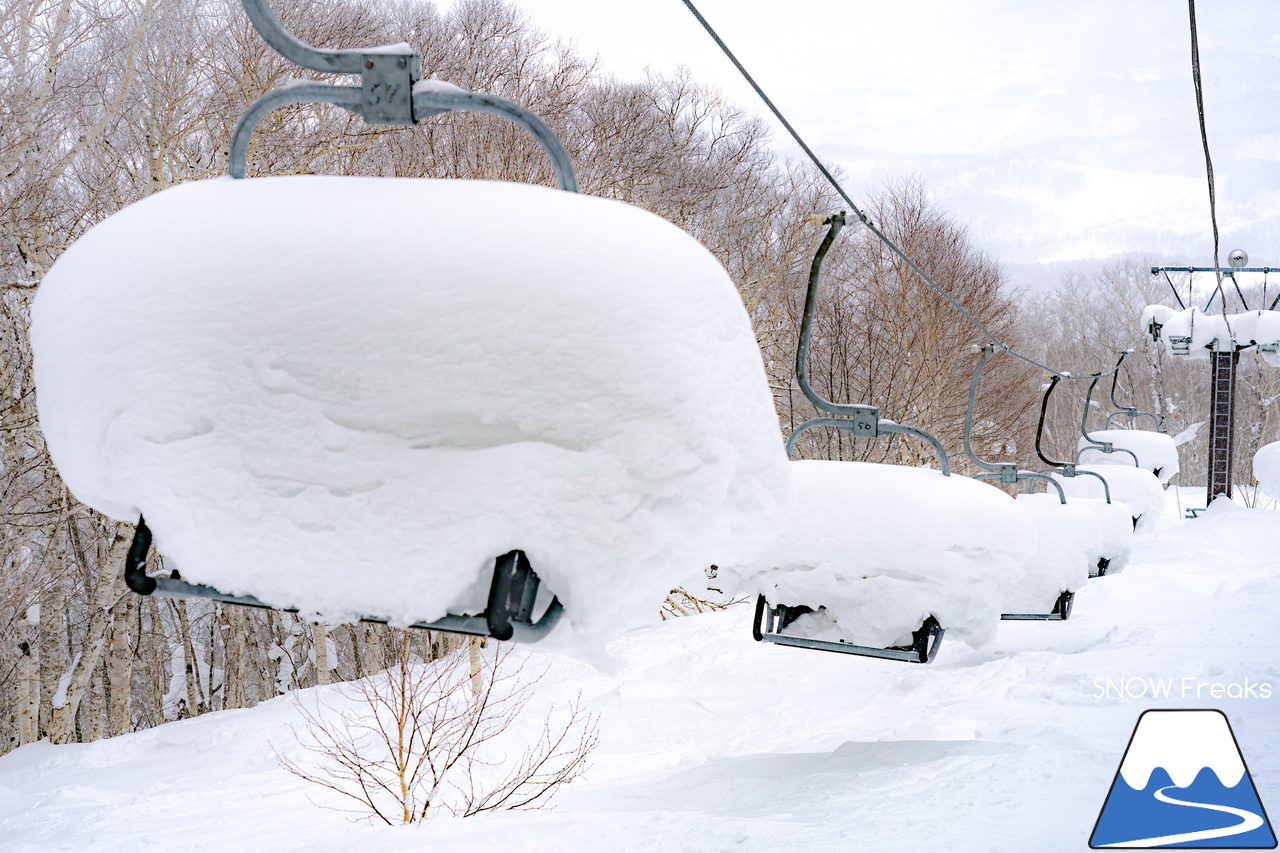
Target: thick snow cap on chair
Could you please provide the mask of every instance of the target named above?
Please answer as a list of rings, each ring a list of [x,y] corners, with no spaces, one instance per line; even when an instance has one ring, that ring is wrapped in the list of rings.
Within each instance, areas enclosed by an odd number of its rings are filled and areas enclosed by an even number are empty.
[[[1272,442],[1261,447],[1255,454],[1253,461],[1253,472],[1262,492],[1275,500],[1280,501],[1280,442]]]
[[[1164,433],[1148,430],[1130,429],[1090,430],[1091,443],[1082,437],[1078,441],[1081,463],[1095,465],[1109,465],[1133,467],[1136,455],[1138,466],[1153,473],[1162,485],[1166,485],[1180,472],[1178,450],[1172,437]],[[1115,449],[1109,454],[1093,447],[1093,443],[1111,443]],[[1122,451],[1131,451],[1133,455]]]
[[[1097,571],[1099,559],[1107,560],[1106,571],[1109,575],[1118,573],[1126,567],[1131,554],[1134,529],[1132,520],[1133,512],[1128,505],[1114,498],[1110,504],[1103,498],[1068,497],[1069,504],[1087,509],[1093,514],[1098,527],[1099,536],[1095,550],[1089,552],[1090,572]]]
[[[961,476],[945,477],[935,470],[861,462],[799,461],[792,463],[797,502],[784,535],[754,561],[733,567],[748,592],[763,593],[770,603],[826,608],[822,616],[802,616],[787,632],[812,631],[812,636],[880,647],[910,642],[910,634],[931,614],[954,637],[978,646],[992,639],[999,622],[1002,587],[1017,577],[1021,565],[1037,547],[1037,531],[1013,499],[993,486]]]
[[[1165,507],[1165,493],[1160,483],[1148,469],[1120,464],[1092,464],[1076,466],[1082,471],[1092,471],[1106,479],[1107,489],[1095,476],[1078,476],[1071,478],[1054,475],[1068,498],[1076,497],[1096,499],[1105,499],[1108,488],[1112,501],[1127,505],[1136,520],[1135,531],[1142,534],[1154,533],[1157,522],[1162,517]]]
[[[653,618],[672,584],[707,566],[751,557],[774,532],[790,498],[788,468],[756,341],[735,287],[713,256],[673,224],[626,204],[507,182],[310,177],[209,180],[180,186],[131,206],[89,231],[50,270],[35,300],[32,333],[40,417],[55,464],[77,498],[116,519],[149,521],[158,548],[191,580],[332,616],[383,615],[402,623],[482,610],[495,556],[523,548],[547,588],[563,600],[571,632],[595,636]]]
[[[1049,613],[1061,592],[1077,591],[1088,579],[1102,549],[1102,537],[1096,516],[1086,507],[1070,503],[1062,504],[1055,490],[1047,494],[1026,494],[1017,496],[1017,504],[1032,520],[1039,530],[1039,548],[1026,562],[1019,580],[1006,589],[1003,612],[1012,614]]]

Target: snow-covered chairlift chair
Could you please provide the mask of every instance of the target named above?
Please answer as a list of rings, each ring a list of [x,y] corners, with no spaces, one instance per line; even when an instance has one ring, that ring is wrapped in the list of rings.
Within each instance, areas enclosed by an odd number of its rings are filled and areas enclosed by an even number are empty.
[[[1054,492],[1017,495],[1017,504],[1034,522],[1039,533],[1039,549],[1025,562],[1021,576],[1004,589],[1002,621],[1065,621],[1071,615],[1075,592],[1088,580],[1097,561],[1101,539],[1098,522],[1093,513],[1082,505],[1068,502],[1059,489]]]
[[[842,212],[825,220],[830,229],[817,249],[811,268],[796,360],[796,376],[804,395],[825,415],[810,419],[795,429],[786,446],[790,457],[801,434],[819,427],[837,428],[868,439],[887,433],[912,435],[928,441],[938,456],[940,470],[858,462],[804,460],[791,462],[797,501],[782,536],[751,562],[728,567],[742,579],[742,587],[758,593],[752,634],[757,641],[905,662],[926,663],[934,659],[946,630],[976,645],[993,637],[999,619],[1000,586],[1034,548],[1035,531],[1009,495],[971,479],[952,475],[947,455],[937,440],[923,430],[883,420],[875,406],[833,403],[814,390],[807,376],[807,357],[823,259],[846,221]]]
[[[1056,502],[1053,495],[1019,495],[1018,500],[1039,530],[1039,548],[1023,565],[1019,580],[1007,589],[1001,619],[1008,621],[1062,621],[1069,618],[1076,590],[1090,574],[1084,562],[1084,551],[1077,560],[1077,528],[1091,529],[1094,535],[1083,538],[1097,551],[1097,526],[1088,510],[1068,506],[1065,492],[1049,474],[1019,469],[1015,463],[990,461],[980,458],[972,446],[972,435],[980,374],[991,357],[1005,349],[992,345],[979,348],[981,355],[972,375],[963,436],[965,452],[974,465],[986,470],[974,478],[992,480],[1011,486],[1026,482],[1029,490],[1036,481],[1043,481],[1056,492]]]
[[[597,638],[656,614],[661,595],[696,567],[751,554],[767,541],[788,502],[788,472],[759,350],[737,290],[712,255],[672,224],[627,204],[580,196],[564,147],[538,118],[511,101],[419,78],[419,59],[405,46],[336,51],[314,50],[287,33],[261,0],[242,0],[253,24],[271,46],[296,63],[323,72],[361,74],[361,85],[293,84],[266,94],[247,110],[232,135],[228,177],[179,185],[127,207],[88,231],[48,272],[33,305],[32,336],[41,422],[51,456],[76,497],[112,518],[138,522],[125,576],[134,592],[300,610],[337,621],[355,619],[522,640],[542,638],[564,613],[574,633]],[[252,128],[271,109],[299,101],[337,104],[378,125],[408,125],[453,109],[501,115],[531,132],[551,159],[560,189],[484,181],[306,176],[243,179]],[[154,533],[155,546],[183,576],[149,576],[145,568]]]
[[[1095,478],[1097,482],[1090,485],[1102,487],[1102,499],[1075,495],[1063,485],[1062,490],[1071,503],[1081,504],[1095,515],[1099,528],[1098,552],[1091,563],[1089,578],[1105,576],[1110,570],[1113,574],[1123,568],[1131,551],[1132,523],[1132,510],[1120,501],[1113,502],[1110,487],[1103,473],[1078,466],[1074,463],[1057,461],[1047,456],[1043,449],[1043,437],[1049,400],[1062,377],[1054,373],[1046,386],[1036,433],[1035,448],[1038,457],[1050,467],[1038,473],[1052,475],[1060,484],[1074,480],[1078,477]]]
[[[1104,430],[1090,433],[1087,428],[1088,416],[1092,406],[1092,395],[1099,376],[1090,384],[1081,423],[1081,436],[1078,441],[1076,462],[1090,465],[1129,465],[1131,460],[1137,467],[1150,471],[1162,485],[1167,485],[1179,472],[1179,460],[1177,448],[1171,436],[1159,431],[1138,429],[1136,425],[1139,418],[1149,418],[1158,424],[1155,414],[1139,411],[1136,407],[1123,405],[1116,399],[1117,383],[1123,363],[1132,350],[1126,350],[1121,352],[1112,374],[1110,397],[1116,410],[1107,416]],[[1121,416],[1129,418],[1129,428],[1112,428],[1112,420]]]

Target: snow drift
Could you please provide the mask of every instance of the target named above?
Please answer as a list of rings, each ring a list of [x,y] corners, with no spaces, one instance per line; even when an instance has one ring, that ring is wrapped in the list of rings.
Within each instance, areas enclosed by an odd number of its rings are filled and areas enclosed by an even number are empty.
[[[1014,500],[993,486],[957,475],[946,477],[934,470],[871,463],[810,460],[791,463],[797,499],[784,534],[753,561],[729,567],[741,579],[743,591],[764,594],[771,604],[804,605],[823,612],[801,616],[787,633],[835,631],[836,637],[856,644],[881,647],[906,643],[930,614],[952,635],[976,646],[991,640],[998,626],[1003,586],[1018,575],[1020,567],[1037,547],[1036,529]]]
[[[58,469],[77,497],[110,517],[132,521],[144,513],[158,547],[191,580],[337,618],[379,613],[401,623],[482,609],[495,556],[522,548],[579,635],[616,630],[653,617],[670,584],[709,564],[749,558],[770,536],[789,499],[788,468],[757,345],[734,285],[712,255],[671,223],[625,204],[532,186],[492,182],[310,177],[209,180],[180,186],[134,204],[87,232],[49,271],[34,303],[32,333],[41,423]]]
[[[1135,456],[1139,467],[1152,472],[1162,485],[1167,485],[1180,471],[1177,447],[1172,437],[1162,432],[1133,429],[1091,430],[1089,434],[1095,443],[1111,443],[1116,452],[1107,453],[1092,447],[1091,443],[1082,437],[1078,441],[1079,458],[1081,463],[1094,465],[1133,466]],[[1122,449],[1131,451],[1134,456],[1118,451]]]

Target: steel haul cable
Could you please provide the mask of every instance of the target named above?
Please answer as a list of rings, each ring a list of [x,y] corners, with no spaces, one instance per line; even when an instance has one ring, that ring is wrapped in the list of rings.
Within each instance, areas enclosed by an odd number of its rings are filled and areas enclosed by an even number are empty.
[[[852,199],[733,53],[691,0],[681,0],[804,152],[862,223],[887,247],[907,264],[909,268],[943,297],[999,350],[1041,369],[1062,380],[1091,379],[1096,376],[1110,376],[1112,372],[1074,376],[1067,372],[1056,370],[1016,351],[1002,342],[981,323],[872,222]]]

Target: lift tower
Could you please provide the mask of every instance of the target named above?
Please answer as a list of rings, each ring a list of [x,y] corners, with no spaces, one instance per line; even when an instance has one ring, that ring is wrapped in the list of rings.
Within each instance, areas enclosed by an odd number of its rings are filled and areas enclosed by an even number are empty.
[[[1234,461],[1235,403],[1236,378],[1240,351],[1254,345],[1254,341],[1237,341],[1233,335],[1230,341],[1215,340],[1210,350],[1209,444],[1206,506],[1220,495],[1232,496],[1231,473]],[[1247,268],[1248,254],[1238,249],[1228,254],[1230,269],[1222,270],[1218,267],[1168,266],[1151,268],[1152,275],[1165,274],[1168,281],[1168,272],[1214,272],[1218,277],[1217,284],[1203,310],[1207,313],[1220,292],[1222,296],[1222,311],[1226,313],[1226,295],[1222,288],[1222,278],[1231,278],[1244,307],[1248,309],[1236,278],[1237,273],[1247,272],[1270,273],[1270,267]],[[1170,285],[1181,308],[1187,307],[1170,280]],[[1190,355],[1188,338],[1186,354]]]

